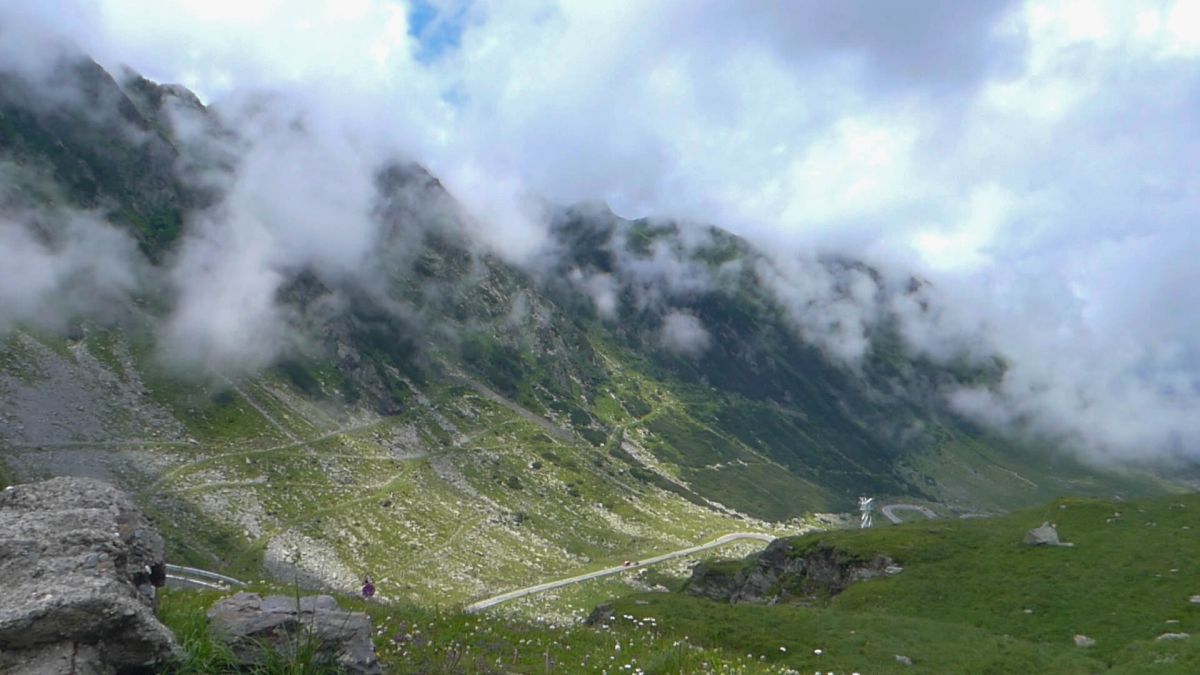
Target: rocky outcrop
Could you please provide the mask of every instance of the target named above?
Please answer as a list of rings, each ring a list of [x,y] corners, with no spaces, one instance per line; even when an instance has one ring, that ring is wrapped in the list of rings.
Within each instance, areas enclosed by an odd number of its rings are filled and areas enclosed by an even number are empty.
[[[173,634],[154,617],[155,589],[165,581],[162,539],[129,497],[109,484],[94,479],[58,478],[44,482],[10,487],[0,493],[0,578],[4,578],[4,592],[0,596],[0,672],[51,675],[59,673],[133,673],[157,671],[179,653]]]
[[[685,589],[689,594],[732,603],[745,602],[770,603],[792,600],[810,601],[834,596],[853,583],[876,577],[899,573],[902,569],[893,558],[882,555],[865,558],[820,543],[799,548],[794,540],[778,538],[762,552],[743,561],[724,561],[697,565]]]
[[[1043,546],[1070,547],[1074,544],[1065,543],[1060,540],[1056,526],[1045,521],[1041,526],[1032,529],[1026,532],[1023,539],[1023,544],[1034,546]]]
[[[263,664],[274,652],[290,662],[307,653],[318,663],[335,667],[353,675],[375,675],[382,672],[374,651],[371,620],[365,613],[342,611],[333,597],[326,595],[301,597],[269,596],[265,598],[253,593],[241,593],[219,601],[208,610],[209,632],[213,638],[227,643],[240,661],[246,664]]]

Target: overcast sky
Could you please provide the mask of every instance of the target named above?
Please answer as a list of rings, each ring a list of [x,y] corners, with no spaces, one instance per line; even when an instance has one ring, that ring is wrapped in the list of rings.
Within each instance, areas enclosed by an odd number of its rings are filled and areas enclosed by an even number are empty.
[[[360,136],[425,163],[477,215],[484,238],[515,259],[536,250],[540,228],[525,206],[530,195],[562,203],[602,199],[625,216],[660,215],[714,223],[774,246],[851,255],[893,270],[911,270],[933,281],[942,307],[935,322],[913,327],[911,339],[933,351],[947,340],[974,340],[1009,357],[1013,366],[1000,393],[963,392],[956,403],[982,418],[1064,436],[1095,455],[1137,459],[1148,454],[1200,456],[1200,89],[1200,2],[912,1],[841,2],[448,0],[412,3],[384,0],[12,0],[0,16],[0,57],[20,59],[23,39],[56,34],[79,44],[106,65],[126,63],[156,80],[184,83],[211,103],[257,87],[299,93],[362,130]]]

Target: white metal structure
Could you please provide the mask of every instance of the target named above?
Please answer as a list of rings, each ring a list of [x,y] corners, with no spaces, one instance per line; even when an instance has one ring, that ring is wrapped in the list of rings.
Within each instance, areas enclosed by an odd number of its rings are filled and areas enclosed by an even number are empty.
[[[859,505],[861,517],[860,524],[860,529],[865,529],[871,527],[872,522],[873,499],[862,495],[859,500]]]

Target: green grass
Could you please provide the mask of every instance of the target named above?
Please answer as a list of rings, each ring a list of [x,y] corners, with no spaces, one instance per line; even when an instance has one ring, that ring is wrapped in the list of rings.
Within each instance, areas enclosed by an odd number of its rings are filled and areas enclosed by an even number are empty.
[[[649,673],[691,673],[703,671],[741,673],[784,673],[783,667],[723,649],[704,647],[657,628],[652,621],[623,620],[606,629],[528,621],[504,616],[474,616],[455,611],[402,604],[388,605],[343,596],[338,600],[344,609],[369,613],[376,628],[375,647],[386,673],[426,673],[430,675],[460,673],[577,673],[616,672],[624,665]],[[175,633],[188,655],[174,672],[183,675],[232,672],[227,650],[206,635],[204,612],[222,594],[205,592],[169,590],[162,592],[159,617]],[[306,675],[320,671],[304,670],[304,664],[281,659],[258,671],[265,675]],[[291,589],[277,587],[254,590],[291,595]]]
[[[86,346],[91,355],[99,361],[113,374],[123,381],[129,381],[130,374],[126,372],[125,368],[117,354],[117,341],[120,335],[111,330],[89,326],[86,337]]]
[[[701,644],[750,653],[765,653],[800,670],[900,672],[890,655],[905,654],[924,672],[1166,672],[1195,672],[1200,659],[1200,640],[1156,641],[1164,633],[1200,634],[1200,607],[1188,601],[1200,592],[1194,572],[1200,553],[1200,495],[1180,495],[1136,502],[1072,498],[990,519],[942,520],[808,535],[793,539],[795,556],[819,546],[836,548],[843,559],[868,558],[880,553],[897,559],[904,568],[901,574],[854,584],[839,595],[815,605],[731,605],[675,594],[634,595],[616,602],[617,612],[656,616],[664,630],[687,635]],[[1021,543],[1025,531],[1047,521],[1055,523],[1062,539],[1074,547],[1030,547]],[[708,572],[729,575],[756,563],[752,560],[706,563]],[[1073,644],[1076,633],[1096,639],[1096,646],[1084,651]],[[779,645],[800,657],[778,655]],[[813,648],[825,653],[814,659]]]
[[[382,581],[381,591],[394,600],[456,606],[504,590],[571,575],[709,540],[721,534],[760,527],[697,506],[631,474],[634,468],[591,446],[558,441],[508,408],[462,387],[427,388],[428,407],[413,407],[392,418],[319,440],[268,447],[220,446],[193,456],[142,491],[163,527],[170,558],[249,579],[261,578],[261,565],[275,536],[302,536],[328,546],[354,575],[369,574]],[[429,456],[395,460],[379,442],[402,429],[416,430]],[[262,528],[252,532],[205,520],[213,502],[229,504],[221,511],[233,517],[250,504]],[[459,483],[445,481],[434,462],[462,475]],[[440,575],[412,575],[410,570],[437,564]],[[206,502],[211,505],[203,512],[195,506]]]
[[[184,659],[168,672],[178,675],[200,675],[206,673],[234,672],[237,664],[230,650],[220,643],[210,639],[207,633],[206,609],[223,596],[221,592],[162,589],[159,596],[158,618],[171,629],[184,652]]]
[[[896,662],[896,654],[911,658],[918,673],[1006,673],[1025,672],[1090,673],[1102,669],[1103,664],[1091,655],[951,622],[864,612],[848,612],[791,605],[761,606],[724,604],[675,594],[658,593],[629,596],[613,604],[617,616],[654,617],[664,635],[727,654],[750,655],[756,660],[801,671],[895,673],[915,671]],[[618,618],[617,624],[630,621]]]
[[[181,378],[172,374],[148,367],[143,373],[144,380],[156,401],[174,413],[175,417],[186,424],[190,433],[201,441],[224,443],[237,442],[244,443],[251,440],[284,441],[284,437],[246,401],[230,388]]]
[[[218,591],[168,590],[161,591],[158,618],[172,630],[184,653],[183,659],[165,671],[173,675],[194,675],[229,674],[249,672],[255,675],[336,675],[337,669],[317,659],[316,642],[299,637],[293,654],[267,651],[261,664],[249,667],[241,666],[228,645],[210,637],[207,631],[206,609],[227,594]],[[280,587],[257,589],[269,593],[298,595]]]
[[[879,582],[853,586],[834,600],[832,607],[952,621],[1027,640],[1066,644],[1077,632],[1097,639],[1095,655],[1110,659],[1135,640],[1151,640],[1164,632],[1200,632],[1200,608],[1187,603],[1190,596],[1198,593],[1193,562],[1200,558],[1200,543],[1190,532],[1200,529],[1200,496],[1186,495],[1133,503],[1085,499],[1062,499],[1048,506],[987,520],[922,523],[881,529],[856,537],[832,534],[827,540],[860,550],[890,552],[905,564],[905,573]],[[1032,548],[1019,543],[1024,532],[1044,521],[1056,523],[1063,539],[1076,545],[1072,548]]]
[[[990,519],[930,521],[857,530],[817,533],[793,539],[795,556],[818,547],[834,547],[844,561],[887,554],[904,566],[900,574],[854,584],[838,596],[811,603],[726,604],[672,592],[635,593],[610,602],[611,618],[594,628],[572,622],[572,617],[547,613],[541,622],[499,608],[480,616],[465,615],[453,609],[343,599],[344,606],[370,612],[379,630],[376,648],[388,672],[462,673],[485,672],[549,673],[631,672],[639,667],[646,673],[738,672],[937,673],[1191,673],[1200,665],[1200,638],[1159,642],[1164,632],[1200,634],[1200,607],[1188,602],[1198,591],[1193,562],[1200,558],[1200,544],[1191,533],[1200,529],[1200,495],[1183,495],[1138,502],[1072,498]],[[164,598],[164,620],[179,632],[195,663],[220,663],[221,654],[198,636],[195,616],[213,595],[167,592]],[[563,593],[577,620],[585,607],[627,587],[620,579],[608,579]],[[1025,530],[1052,521],[1072,547],[1029,547],[1020,543]],[[751,559],[703,563],[710,573],[732,574],[755,562]],[[1093,649],[1078,648],[1072,640],[1077,633],[1096,639]],[[646,582],[677,585],[670,573]],[[897,661],[897,654],[912,660],[911,668]]]

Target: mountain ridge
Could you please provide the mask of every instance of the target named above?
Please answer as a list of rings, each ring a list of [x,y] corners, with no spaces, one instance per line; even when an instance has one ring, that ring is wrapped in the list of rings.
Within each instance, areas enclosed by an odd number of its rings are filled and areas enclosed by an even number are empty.
[[[1160,477],[1095,470],[1037,443],[1001,437],[954,413],[941,396],[947,386],[988,385],[1003,373],[1003,361],[938,363],[909,351],[890,317],[860,327],[849,313],[861,301],[882,312],[890,293],[920,297],[920,281],[891,289],[877,271],[857,261],[771,257],[719,228],[656,220],[625,220],[594,204],[560,209],[550,221],[548,252],[536,266],[516,266],[473,240],[470,218],[436,177],[416,163],[391,159],[374,171],[372,246],[354,275],[301,259],[270,271],[281,279],[268,310],[278,315],[277,338],[246,333],[241,341],[267,355],[240,372],[207,368],[206,356],[172,359],[164,328],[184,293],[176,266],[204,219],[219,219],[238,171],[239,140],[218,112],[179,87],[157,85],[128,71],[118,80],[91,61],[64,69],[66,83],[89,93],[87,114],[70,102],[40,108],[8,89],[0,98],[0,156],[18,185],[43,186],[43,193],[21,189],[1,207],[55,253],[67,237],[18,215],[84,209],[136,241],[139,272],[111,309],[71,311],[61,332],[29,319],[10,330],[0,351],[0,458],[20,480],[61,472],[95,472],[134,488],[161,526],[175,560],[242,574],[297,574],[309,584],[348,588],[366,571],[399,579],[407,563],[448,556],[445,578],[414,581],[402,593],[413,599],[460,602],[509,583],[550,576],[746,529],[782,534],[819,511],[850,511],[861,493],[948,504],[963,511],[1000,510],[1069,492],[1142,494],[1178,488]],[[824,290],[807,296],[797,291],[813,283]]]

